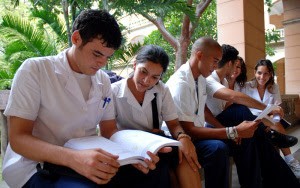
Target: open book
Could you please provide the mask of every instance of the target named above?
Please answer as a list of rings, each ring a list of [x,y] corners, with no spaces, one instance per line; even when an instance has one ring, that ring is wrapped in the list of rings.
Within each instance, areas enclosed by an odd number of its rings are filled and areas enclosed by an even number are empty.
[[[100,136],[92,136],[72,139],[66,142],[64,146],[70,148],[78,150],[91,149],[100,148],[108,152],[119,156],[118,161],[121,165],[140,163],[146,167],[147,166],[144,160],[146,158],[151,159],[146,152],[149,151],[155,154],[162,148],[168,146],[179,146],[182,144],[178,141],[174,140],[153,134],[144,131],[136,130],[123,130],[119,131],[112,135],[110,139],[105,138]]]

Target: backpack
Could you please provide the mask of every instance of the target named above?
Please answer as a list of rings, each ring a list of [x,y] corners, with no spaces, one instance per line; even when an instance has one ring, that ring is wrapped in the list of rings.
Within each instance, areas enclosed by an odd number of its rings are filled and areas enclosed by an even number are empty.
[[[109,77],[109,78],[112,84],[113,83],[123,79],[124,78],[118,75],[114,72],[113,72],[110,70],[103,70]]]

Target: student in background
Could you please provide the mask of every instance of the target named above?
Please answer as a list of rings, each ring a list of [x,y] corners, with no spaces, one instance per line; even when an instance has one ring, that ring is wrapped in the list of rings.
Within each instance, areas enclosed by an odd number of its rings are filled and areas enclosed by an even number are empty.
[[[245,88],[246,74],[246,67],[243,61],[237,59],[235,60],[231,60],[226,63],[224,63],[217,68],[207,80],[208,84],[208,90],[210,94],[208,98],[209,103],[207,105],[214,116],[216,116],[219,114],[230,105],[234,103],[244,105],[251,108],[252,110],[260,112],[263,110],[266,105],[262,101],[258,100],[240,92]],[[275,130],[269,128],[265,130],[266,134],[269,139],[273,144],[278,147],[288,147],[293,146],[297,142],[297,138],[287,135],[281,134]],[[220,127],[223,125],[219,125],[217,121],[215,122],[210,122],[216,127]],[[272,126],[269,121],[265,121],[267,126]],[[237,56],[233,53],[232,57],[225,57],[233,59]],[[280,114],[284,115],[281,107],[280,109]],[[238,53],[233,47],[231,51]],[[231,49],[230,46],[227,48]],[[258,115],[257,113],[253,115]],[[213,120],[215,118],[210,118]],[[215,93],[212,95],[211,93]]]
[[[135,129],[142,130],[159,134],[164,134],[161,127],[164,120],[171,134],[172,138],[176,139],[183,144],[179,148],[179,153],[176,151],[169,155],[163,156],[159,155],[161,159],[160,163],[168,162],[175,172],[180,188],[197,188],[201,187],[199,172],[200,165],[198,161],[194,146],[189,136],[185,134],[179,123],[176,109],[172,97],[168,88],[160,79],[166,71],[169,63],[169,59],[167,54],[161,47],[154,45],[148,45],[141,48],[137,55],[133,65],[133,72],[128,79],[124,79],[111,85],[113,89],[117,124],[119,129]],[[172,183],[174,188],[177,183]]]
[[[245,84],[247,81],[247,68],[245,63],[242,57],[238,56],[238,58],[235,62],[235,70],[230,76],[226,77],[226,79],[228,83],[228,88],[237,91],[242,91],[243,87],[244,89]]]
[[[273,65],[271,61],[266,59],[261,59],[256,64],[254,73],[255,77],[251,81],[247,82],[241,91],[253,98],[266,104],[273,104],[280,105],[282,101],[281,102],[281,97],[278,85],[274,81],[274,72]],[[285,161],[294,173],[299,180],[300,178],[300,165],[298,160],[294,158],[289,147],[281,147],[280,149],[284,156]],[[279,122],[276,122],[271,128],[279,132],[279,136],[283,136],[280,134],[286,134],[286,131],[281,123],[285,123],[283,119]],[[255,115],[258,115],[261,111],[256,109],[250,108],[251,112]],[[289,137],[294,146],[297,142],[299,140],[295,137]]]
[[[205,188],[229,188],[229,157],[228,146],[223,140],[229,140],[227,134],[227,130],[225,127],[219,128],[208,128],[204,127],[204,111],[207,94],[206,93],[206,78],[213,72],[222,56],[222,49],[218,42],[209,37],[203,37],[196,40],[193,45],[190,59],[184,64],[171,76],[167,82],[167,85],[170,89],[176,107],[180,122],[186,133],[192,137],[197,151],[199,161],[204,169],[205,177]],[[246,121],[236,125],[236,129],[239,138],[251,138],[257,128],[258,122]]]
[[[239,56],[238,55],[238,59],[235,62],[235,68],[232,74],[226,77],[226,79],[228,83],[228,88],[233,90],[241,92],[244,87],[246,82],[247,82],[247,70],[246,65],[243,59]],[[225,108],[225,109],[232,104],[234,103],[232,102],[227,102]]]
[[[248,107],[257,108],[262,110],[267,106],[264,104],[254,99],[243,93],[232,90],[228,88],[226,77],[230,76],[236,70],[235,63],[239,52],[233,46],[222,44],[222,50],[223,54],[221,59],[218,63],[218,67],[206,80],[207,99],[206,103],[208,107],[205,112],[205,118],[206,122],[215,127],[226,127],[227,133],[229,140],[225,140],[230,152],[234,159],[237,169],[239,180],[241,187],[250,187],[254,188],[259,187],[296,187],[300,186],[299,182],[291,170],[270,142],[267,136],[268,132],[267,128],[263,123],[260,123],[252,138],[240,138],[238,132],[236,135],[236,125],[245,120],[252,121],[257,117],[252,114]],[[282,116],[283,112],[281,108],[279,107],[272,111],[273,114],[278,113]],[[225,105],[227,101],[235,103],[225,109]]]

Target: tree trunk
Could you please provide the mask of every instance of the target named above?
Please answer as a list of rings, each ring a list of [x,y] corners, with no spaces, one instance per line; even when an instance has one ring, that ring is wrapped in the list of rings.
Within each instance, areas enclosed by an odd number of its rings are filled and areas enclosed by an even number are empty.
[[[187,59],[188,52],[188,48],[191,42],[191,38],[193,34],[196,27],[198,27],[199,20],[201,16],[212,0],[204,0],[199,2],[196,6],[195,14],[196,20],[195,18],[195,23],[192,23],[189,17],[186,15],[183,16],[183,23],[181,31],[181,35],[179,39],[177,39],[169,33],[166,29],[164,25],[163,19],[158,17],[159,18],[155,19],[151,18],[151,16],[143,14],[144,18],[145,17],[155,25],[156,25],[158,29],[166,41],[168,41],[175,50],[175,70],[177,70],[182,64],[186,63]],[[187,0],[187,5],[191,6],[193,2],[193,0]]]
[[[68,36],[68,44],[70,48],[72,44],[71,39],[71,33],[69,21],[68,6],[68,1],[66,0],[62,0],[62,4],[64,17],[66,25],[67,32]]]

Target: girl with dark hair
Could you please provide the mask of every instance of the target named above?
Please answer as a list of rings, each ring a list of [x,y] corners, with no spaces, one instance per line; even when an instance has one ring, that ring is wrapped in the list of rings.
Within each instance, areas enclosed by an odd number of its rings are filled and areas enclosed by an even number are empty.
[[[247,81],[247,70],[246,65],[242,57],[238,56],[238,58],[235,62],[235,65],[234,65],[236,68],[232,75],[231,76],[226,78],[228,82],[229,88],[233,90],[240,91],[244,86]]]
[[[112,85],[113,90],[117,124],[119,129],[135,129],[153,132],[157,134],[165,134],[161,129],[164,120],[169,130],[172,138],[176,139],[183,144],[179,148],[179,152],[159,155],[160,159],[159,163],[168,163],[172,172],[173,167],[179,184],[179,187],[201,187],[199,172],[200,165],[198,161],[194,146],[189,136],[185,134],[178,120],[177,111],[168,87],[160,80],[164,72],[166,72],[169,62],[169,58],[165,51],[161,47],[154,45],[146,45],[139,51],[133,64],[133,72],[128,79],[124,79],[114,83]],[[176,184],[172,182],[172,187],[176,186]],[[177,160],[173,161],[175,157]]]
[[[254,70],[255,77],[251,81],[247,82],[243,91],[243,92],[257,100],[262,102],[266,104],[271,104],[280,105],[282,101],[281,102],[281,97],[278,85],[275,83],[274,78],[275,73],[271,60],[263,59],[258,61],[255,67],[255,72]],[[280,148],[284,156],[286,162],[299,180],[300,177],[300,164],[298,160],[294,158],[289,147]],[[286,124],[286,121],[282,119],[280,122],[271,125],[271,129],[275,130],[279,132],[278,134],[285,134],[282,136],[285,136],[286,132],[282,124]],[[294,137],[285,137],[290,139],[291,139],[290,143],[296,144],[298,140]],[[250,108],[251,112],[256,115],[262,111]]]
[[[234,71],[231,75],[226,77],[226,79],[228,83],[228,88],[233,90],[241,92],[243,87],[244,87],[246,82],[247,82],[247,70],[246,65],[242,57],[238,56],[237,60],[235,60],[234,65]],[[225,108],[226,108],[232,104],[232,102],[227,102],[225,106]]]

